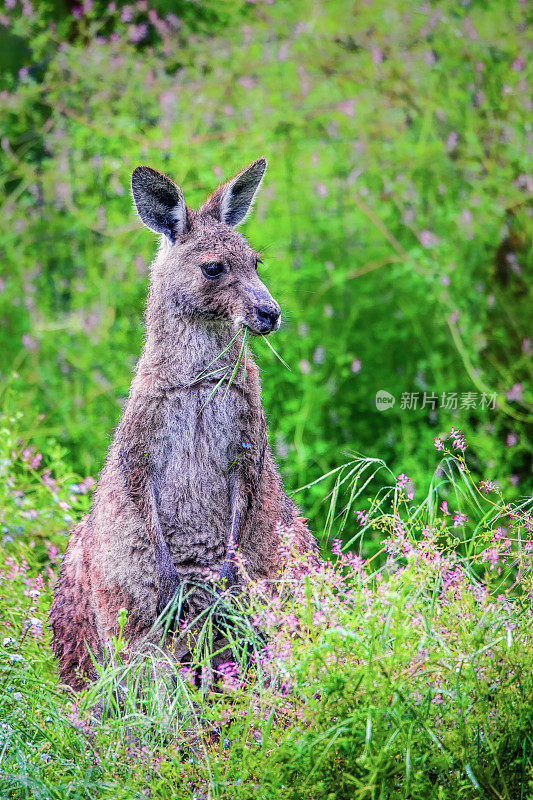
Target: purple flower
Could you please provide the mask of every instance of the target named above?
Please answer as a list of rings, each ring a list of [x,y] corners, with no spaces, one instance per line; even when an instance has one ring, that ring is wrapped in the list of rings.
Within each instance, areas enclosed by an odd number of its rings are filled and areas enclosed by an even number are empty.
[[[141,23],[137,25],[131,25],[129,28],[128,37],[129,41],[133,44],[138,44],[144,39],[145,39],[148,33],[148,25],[145,23]]]
[[[220,678],[224,690],[230,692],[234,691],[242,687],[243,683],[239,678],[237,665],[233,662],[228,662],[223,664],[218,668],[217,672]]]
[[[438,244],[440,240],[434,233],[428,230],[422,230],[418,236],[419,240],[423,247],[428,248],[432,247]]]
[[[466,523],[467,519],[467,514],[461,513],[457,511],[455,511],[453,518],[453,525],[454,529],[458,527],[462,526]]]
[[[35,470],[38,469],[41,463],[42,459],[42,453],[38,453],[30,459],[28,465],[30,468]]]
[[[450,323],[453,324],[457,323],[459,319],[459,313],[457,310],[453,310],[449,315],[448,318]]]
[[[511,402],[516,401],[521,401],[523,393],[523,388],[521,383],[515,383],[507,393],[507,399]]]
[[[355,113],[355,103],[353,99],[349,99],[344,101],[339,102],[336,107],[342,113],[349,117],[354,117]]]
[[[34,352],[38,350],[39,346],[38,342],[34,338],[28,334],[24,334],[21,338],[21,341],[24,348],[31,352]]]
[[[249,76],[242,76],[237,82],[241,87],[247,90],[253,89],[255,85],[255,81],[253,77]]]
[[[194,669],[188,667],[182,666],[179,671],[180,676],[184,683],[193,686],[195,685],[196,674]]]
[[[378,47],[374,46],[371,51],[371,55],[373,64],[376,66],[382,63],[383,61],[383,52]]]
[[[457,146],[459,138],[456,131],[452,131],[449,135],[446,141],[446,149],[447,153],[453,152]]]

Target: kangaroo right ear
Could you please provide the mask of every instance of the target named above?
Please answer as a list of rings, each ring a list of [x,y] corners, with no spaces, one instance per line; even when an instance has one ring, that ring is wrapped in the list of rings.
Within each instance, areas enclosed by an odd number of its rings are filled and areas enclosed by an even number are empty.
[[[141,219],[146,226],[155,233],[164,234],[172,243],[177,237],[185,232],[187,223],[187,209],[182,192],[169,178],[157,171],[147,166],[139,166],[133,170],[131,181],[131,190],[136,209]]]

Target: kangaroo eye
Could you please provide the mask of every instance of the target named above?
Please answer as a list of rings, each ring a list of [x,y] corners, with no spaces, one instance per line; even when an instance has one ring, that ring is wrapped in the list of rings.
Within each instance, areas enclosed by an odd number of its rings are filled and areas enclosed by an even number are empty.
[[[210,278],[215,278],[220,276],[224,271],[223,265],[219,262],[215,262],[211,263],[206,263],[202,264],[201,268],[203,273],[205,277]]]

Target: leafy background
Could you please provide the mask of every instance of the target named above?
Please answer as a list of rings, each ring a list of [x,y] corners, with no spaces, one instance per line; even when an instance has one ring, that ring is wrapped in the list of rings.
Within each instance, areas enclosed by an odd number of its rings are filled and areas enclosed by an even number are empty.
[[[264,255],[264,278],[284,309],[285,323],[273,342],[293,371],[285,370],[260,340],[256,345],[273,445],[290,489],[307,484],[345,460],[346,450],[384,458],[396,472],[408,472],[416,490],[428,482],[434,467],[433,437],[453,426],[463,428],[469,441],[468,462],[473,473],[496,479],[512,500],[531,491],[531,447],[527,427],[531,419],[531,91],[528,79],[526,4],[509,0],[411,3],[404,0],[231,2],[54,3],[5,0],[0,16],[1,149],[0,154],[0,365],[3,403],[23,411],[22,434],[40,448],[51,437],[69,451],[66,460],[80,474],[98,474],[143,341],[142,310],[155,241],[132,214],[128,177],[138,163],[148,163],[175,178],[192,206],[261,153],[269,158],[268,178],[244,233]],[[323,484],[296,495],[317,530],[324,520]],[[374,396],[383,389],[397,398],[393,409],[378,411]],[[418,409],[401,408],[403,393],[419,393]],[[441,407],[442,393],[458,393],[458,410]],[[463,394],[476,392],[477,408],[460,408]],[[422,407],[424,392],[438,396],[437,408]]]
[[[428,800],[533,798],[531,510],[531,367],[531,97],[526,4],[515,0],[444,2],[304,0],[153,0],[127,3],[3,0],[0,10],[0,662],[0,797],[82,800],[149,797],[302,800]],[[251,605],[237,619],[253,619],[269,637],[250,641],[259,657],[255,671],[239,657],[212,682],[191,686],[191,672],[211,673],[210,645],[195,648],[192,666],[179,671],[163,710],[159,683],[143,680],[117,629],[111,662],[76,705],[59,683],[46,620],[69,529],[90,508],[91,490],[124,401],[143,339],[142,312],[155,241],[133,214],[128,186],[131,169],[144,162],[165,171],[181,185],[191,206],[261,153],[269,157],[269,173],[245,234],[263,254],[265,279],[284,309],[285,326],[271,339],[292,369],[287,371],[260,339],[255,342],[274,448],[290,488],[313,484],[296,495],[331,558],[310,569],[298,562],[281,572],[275,596],[265,600],[261,586],[250,586]],[[96,722],[95,702],[116,697],[123,667],[137,688]],[[377,391],[394,394],[394,408],[377,410]],[[402,408],[401,395],[419,392],[418,409]],[[458,410],[442,405],[442,394],[457,393]],[[439,401],[422,408],[424,391]],[[332,504],[320,502],[332,487]]]

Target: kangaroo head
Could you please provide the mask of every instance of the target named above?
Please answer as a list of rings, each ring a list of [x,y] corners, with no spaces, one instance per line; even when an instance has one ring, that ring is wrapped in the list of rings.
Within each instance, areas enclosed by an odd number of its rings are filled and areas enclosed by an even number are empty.
[[[263,178],[267,163],[264,158],[259,158],[227,183],[219,187],[197,211],[187,208],[181,190],[169,178],[147,166],[137,166],[132,175],[132,194],[136,208],[144,224],[153,231],[162,235],[163,245],[153,268],[151,291],[157,298],[157,302],[178,314],[188,314],[207,321],[237,326],[243,323],[253,334],[266,335],[280,326],[280,308],[257,275],[257,264],[262,263],[259,256],[235,229],[246,218]]]

